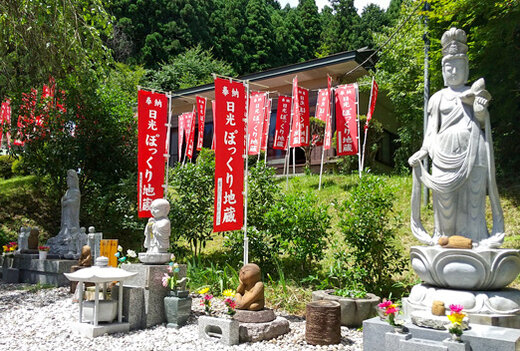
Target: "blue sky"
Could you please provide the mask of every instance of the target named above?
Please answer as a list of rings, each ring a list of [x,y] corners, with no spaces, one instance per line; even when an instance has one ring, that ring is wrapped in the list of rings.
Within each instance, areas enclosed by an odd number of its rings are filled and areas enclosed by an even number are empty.
[[[390,0],[354,0],[354,2],[355,6],[358,11],[358,13],[361,13],[362,9],[367,5],[371,3],[378,4],[381,8],[385,9],[388,7]],[[288,2],[292,7],[294,7],[298,4],[298,0],[278,0],[278,2],[280,2],[283,8]],[[330,5],[328,0],[316,0],[317,5],[320,10],[326,5]]]

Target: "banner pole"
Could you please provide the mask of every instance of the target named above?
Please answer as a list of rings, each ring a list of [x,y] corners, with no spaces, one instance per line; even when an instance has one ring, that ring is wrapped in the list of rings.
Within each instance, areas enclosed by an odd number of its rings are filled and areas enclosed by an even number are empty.
[[[369,122],[367,118],[365,125],[365,131],[363,143],[362,156],[361,167],[363,171],[364,169],[365,154],[366,146],[366,142],[368,130],[368,126]],[[373,76],[371,85],[369,102],[368,106],[367,117],[371,110],[372,101],[373,97],[373,90],[375,79]]]
[[[293,156],[292,154],[293,158],[293,176],[295,176],[295,149],[297,148],[293,148],[292,150],[293,152]]]
[[[288,137],[287,141],[286,162],[287,165],[286,170],[287,170],[286,177],[286,190],[288,190],[288,176],[290,169],[290,150],[291,136],[291,132],[293,117],[293,107],[294,101],[293,90],[295,89],[291,89],[291,115],[290,120]],[[294,83],[294,77],[293,79],[293,85]]]
[[[248,197],[248,154],[249,136],[248,132],[249,98],[249,81],[245,81],[246,87],[246,106],[245,123],[246,141],[246,145],[244,155],[243,155],[245,163],[244,184],[244,242],[243,263],[244,265],[248,264],[248,246],[247,223]]]
[[[358,168],[359,176],[360,180],[362,178],[361,161],[361,150],[359,140],[360,131],[359,114],[359,89],[357,83],[355,83],[356,91],[356,111],[357,129],[358,133],[357,134],[358,157]]]
[[[168,95],[168,102],[169,100],[168,109],[168,123],[166,124],[167,128],[167,138],[166,142],[167,148],[167,152],[164,156],[166,157],[166,170],[164,190],[164,196],[163,196],[166,200],[167,196],[168,186],[169,176],[169,172],[170,150],[170,143],[171,131],[172,109],[172,97],[170,92]]]

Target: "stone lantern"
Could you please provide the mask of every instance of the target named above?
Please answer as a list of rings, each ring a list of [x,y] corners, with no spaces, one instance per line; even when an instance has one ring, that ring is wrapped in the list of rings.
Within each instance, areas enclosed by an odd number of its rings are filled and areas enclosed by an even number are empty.
[[[129,272],[119,268],[115,268],[108,266],[108,258],[101,256],[96,259],[95,266],[82,269],[72,273],[64,273],[69,280],[79,282],[78,286],[79,294],[79,323],[75,324],[74,328],[84,336],[92,338],[108,333],[128,332],[131,324],[122,322],[122,292],[123,288],[122,281],[135,275],[136,273]],[[84,283],[93,283],[95,286],[95,297],[94,301],[83,301]],[[118,300],[111,300],[107,299],[107,289],[108,283],[119,282],[119,289]],[[102,293],[102,299],[100,299],[100,293]],[[117,322],[114,321],[117,314]]]

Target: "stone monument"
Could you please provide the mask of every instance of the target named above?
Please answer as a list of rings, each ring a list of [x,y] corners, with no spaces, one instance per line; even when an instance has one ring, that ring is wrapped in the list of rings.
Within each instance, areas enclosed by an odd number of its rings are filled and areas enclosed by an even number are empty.
[[[32,252],[36,252],[38,250],[39,236],[39,229],[36,227],[32,227],[34,228],[30,228],[28,239],[28,250]]]
[[[18,247],[17,251],[20,253],[28,249],[28,239],[30,232],[31,228],[22,226],[20,229],[20,232],[18,236]]]
[[[146,253],[139,253],[138,256],[140,261],[146,264],[163,264],[169,261],[170,257],[170,253],[167,252],[170,245],[169,239],[171,231],[170,222],[168,215],[170,208],[169,202],[165,199],[155,199],[151,205],[151,213],[153,217],[149,219],[144,231],[145,240],[143,246],[147,249]]]
[[[95,231],[95,227],[91,225],[88,229],[89,233],[87,236],[87,245],[91,248],[92,260],[94,263],[98,256],[99,258],[100,256],[100,243],[103,238],[103,237],[102,233],[96,233]]]
[[[376,318],[364,322],[364,349],[368,351],[384,350],[388,351],[427,347],[431,350],[471,350],[516,350],[520,341],[520,330],[506,328],[520,329],[520,290],[505,288],[520,274],[520,250],[500,249],[505,235],[503,214],[499,199],[495,177],[494,155],[488,106],[492,95],[486,90],[484,78],[479,79],[470,86],[466,85],[469,73],[465,31],[451,27],[442,37],[442,73],[446,87],[433,95],[428,102],[428,126],[421,149],[408,159],[413,169],[411,228],[413,234],[424,246],[411,247],[411,259],[412,267],[424,283],[414,286],[408,298],[403,299],[404,315],[412,320],[407,325],[409,332],[403,335],[388,332],[387,326]],[[449,323],[442,306],[453,305],[463,305],[471,328],[462,335],[463,343],[450,344],[447,340],[442,341]],[[433,233],[429,234],[423,227],[420,216],[421,200],[421,183],[432,191],[434,226]],[[492,216],[492,228],[489,232],[486,216],[486,203],[488,199]],[[431,160],[431,175],[421,162],[429,156]],[[443,333],[431,329],[441,329]],[[385,343],[378,342],[383,338]]]
[[[79,188],[79,180],[76,171],[72,170],[67,170],[67,185],[68,189],[61,199],[61,224],[60,231],[57,236],[53,237],[48,240],[47,245],[50,246],[50,254],[55,254],[69,258],[78,259],[81,251],[76,251],[78,236],[80,227],[79,222],[80,204],[81,196]]]

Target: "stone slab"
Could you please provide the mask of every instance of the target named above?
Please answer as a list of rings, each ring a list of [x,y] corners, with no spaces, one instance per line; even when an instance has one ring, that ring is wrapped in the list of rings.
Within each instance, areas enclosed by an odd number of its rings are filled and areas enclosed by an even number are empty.
[[[98,326],[88,323],[81,323],[77,322],[72,324],[72,329],[79,333],[83,337],[93,338],[107,334],[120,333],[124,333],[129,331],[130,329],[129,323],[115,323],[99,324]]]
[[[468,342],[460,342],[454,341],[449,338],[443,340],[443,344],[447,346],[448,347],[448,351],[470,351],[470,346]]]
[[[241,323],[264,323],[274,321],[276,317],[272,309],[263,308],[265,309],[258,311],[241,310],[237,310],[233,318]]]
[[[498,327],[475,324],[470,324],[470,329],[464,332],[461,339],[469,344],[472,351],[515,351],[520,350],[520,330],[509,328]],[[363,322],[363,343],[365,351],[385,351],[385,345],[380,341],[384,339],[387,332],[393,332],[393,327],[378,317],[370,319]],[[413,338],[441,342],[450,336],[447,331],[443,331],[419,327],[408,321],[405,324]],[[414,351],[420,350],[416,348]]]
[[[6,277],[7,269],[12,268],[19,270],[19,283],[26,283],[35,284],[37,283],[58,286],[66,286],[71,282],[62,274],[70,272],[71,267],[77,263],[75,260],[70,260],[50,259],[42,260],[38,259],[38,255],[26,254],[18,254],[13,257],[0,257],[0,264],[2,265],[3,277]]]
[[[207,340],[218,341],[229,346],[235,345],[239,343],[239,322],[232,319],[224,318],[218,318],[206,316],[201,316],[198,320],[198,324],[199,338]]]
[[[442,330],[447,330],[446,326],[452,325],[447,316],[440,316],[434,315],[429,311],[413,311],[410,315],[411,322],[417,326],[435,329]],[[467,321],[465,317],[462,322],[462,326],[464,330],[468,329]]]
[[[240,338],[240,342],[256,342],[264,340],[269,340],[285,334],[290,332],[290,328],[288,320],[282,317],[277,317],[274,321],[263,323],[240,323],[239,334]]]
[[[390,332],[386,332],[384,340],[385,340],[385,350],[390,351],[399,350],[401,340],[407,340],[411,338],[411,334],[407,333],[406,334]]]
[[[147,318],[145,303],[145,289],[137,287],[123,287],[123,306],[122,311],[123,317],[123,321],[128,322],[130,330],[135,330],[147,328],[151,322]],[[119,297],[119,289],[112,289],[112,298],[116,301]]]
[[[20,282],[20,273],[19,269],[15,268],[7,268],[6,270],[5,268],[3,275],[3,279],[6,283],[15,284]]]

